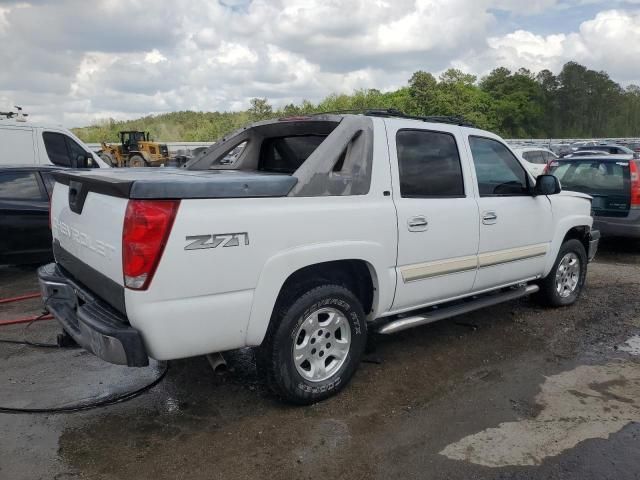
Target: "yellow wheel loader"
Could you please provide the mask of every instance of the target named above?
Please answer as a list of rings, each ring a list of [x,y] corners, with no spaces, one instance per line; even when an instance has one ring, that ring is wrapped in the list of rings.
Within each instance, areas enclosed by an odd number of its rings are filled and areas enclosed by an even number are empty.
[[[119,131],[120,139],[120,145],[108,144],[102,141],[102,148],[99,155],[105,162],[114,167],[138,167],[166,165],[170,159],[167,146],[149,139],[149,132],[135,131]]]

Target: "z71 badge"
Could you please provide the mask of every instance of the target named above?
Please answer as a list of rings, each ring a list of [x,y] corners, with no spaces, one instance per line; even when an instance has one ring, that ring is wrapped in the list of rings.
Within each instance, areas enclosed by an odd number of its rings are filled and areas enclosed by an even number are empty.
[[[240,233],[230,233],[222,234],[204,235],[186,236],[186,241],[189,242],[184,249],[188,250],[207,249],[221,247],[236,247],[249,245],[249,237],[247,232],[242,232]]]

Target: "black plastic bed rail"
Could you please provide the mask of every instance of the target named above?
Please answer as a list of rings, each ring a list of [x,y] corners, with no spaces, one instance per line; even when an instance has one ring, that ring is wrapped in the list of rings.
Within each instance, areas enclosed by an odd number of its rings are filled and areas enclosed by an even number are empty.
[[[276,197],[286,196],[297,183],[297,178],[286,174],[275,174],[260,172],[250,172],[215,170],[158,169],[148,168],[98,169],[87,171],[63,171],[54,173],[54,178],[58,182],[69,186],[69,196],[70,206],[77,204],[80,214],[88,191],[116,197],[135,199],[182,199]]]

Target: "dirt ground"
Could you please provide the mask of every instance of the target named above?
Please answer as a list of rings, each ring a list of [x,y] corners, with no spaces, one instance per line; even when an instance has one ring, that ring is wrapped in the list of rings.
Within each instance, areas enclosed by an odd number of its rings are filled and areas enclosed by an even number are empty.
[[[627,241],[605,242],[589,270],[586,290],[577,305],[559,310],[543,309],[529,298],[378,339],[376,349],[361,366],[350,386],[335,398],[310,407],[291,407],[272,397],[256,375],[250,350],[228,354],[230,372],[215,376],[204,357],[172,362],[162,383],[133,400],[100,409],[70,414],[0,414],[0,479],[243,479],[250,478],[295,479],[337,478],[360,479],[640,479],[640,243]],[[142,370],[107,365],[81,350],[47,349],[0,343],[0,406],[28,408],[56,407],[113,396],[145,385],[160,374],[164,366],[156,364]],[[37,290],[33,268],[0,268],[0,299]],[[50,342],[58,332],[55,321],[0,327],[0,338]],[[0,308],[0,320],[38,313],[41,306],[37,299]]]

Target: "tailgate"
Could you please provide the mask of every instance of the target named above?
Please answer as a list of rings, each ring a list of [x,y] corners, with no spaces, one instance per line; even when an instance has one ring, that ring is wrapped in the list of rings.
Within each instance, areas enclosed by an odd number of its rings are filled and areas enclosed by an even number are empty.
[[[84,189],[81,183],[73,182],[68,185],[57,182],[53,191],[51,207],[51,222],[56,262],[71,274],[73,278],[118,310],[124,313],[124,293],[122,267],[122,232],[127,203],[127,199]]]

